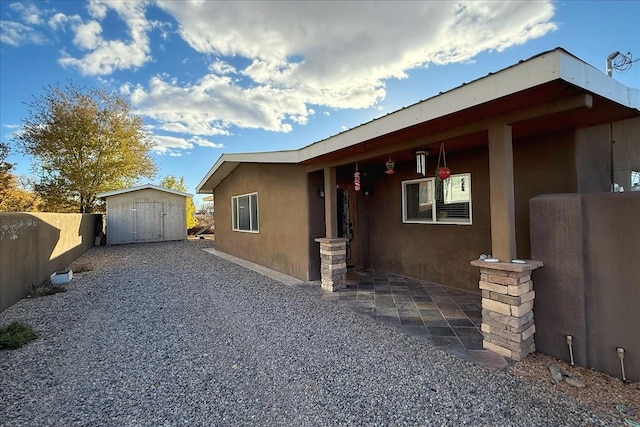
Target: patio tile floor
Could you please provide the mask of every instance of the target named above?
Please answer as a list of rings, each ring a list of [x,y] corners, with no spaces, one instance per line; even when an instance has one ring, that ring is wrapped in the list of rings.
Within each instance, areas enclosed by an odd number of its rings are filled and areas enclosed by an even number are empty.
[[[298,286],[326,300],[391,326],[406,334],[441,348],[451,354],[492,370],[500,370],[506,368],[509,363],[505,358],[482,347],[481,318],[481,298],[479,294],[428,282],[372,270],[350,269],[347,274],[346,289],[335,292],[322,291],[318,283],[302,283]]]

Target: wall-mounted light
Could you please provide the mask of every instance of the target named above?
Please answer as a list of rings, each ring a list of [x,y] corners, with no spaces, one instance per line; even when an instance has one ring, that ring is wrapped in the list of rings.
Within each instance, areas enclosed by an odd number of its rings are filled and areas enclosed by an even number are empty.
[[[386,163],[386,169],[385,173],[389,175],[395,173],[394,171],[395,163],[391,158],[390,156],[389,159]]]
[[[318,195],[320,198],[324,198],[325,197],[325,193],[324,188],[323,186],[320,186],[318,190],[317,189]]]
[[[422,149],[418,149],[420,150],[415,151],[416,161],[416,172],[423,175],[424,176],[426,176],[427,172],[426,167],[426,159],[429,153],[429,150]]]

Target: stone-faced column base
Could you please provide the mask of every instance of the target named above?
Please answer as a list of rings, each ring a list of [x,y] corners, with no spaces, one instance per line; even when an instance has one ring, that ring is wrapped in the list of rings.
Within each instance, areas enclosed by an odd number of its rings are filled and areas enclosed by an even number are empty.
[[[320,243],[321,273],[321,289],[329,291],[335,291],[346,287],[346,273],[347,269],[346,262],[346,246],[347,240],[343,238],[318,238],[314,240]]]
[[[498,262],[492,263],[481,260],[474,260],[470,264],[481,268],[479,286],[482,291],[482,319],[481,330],[483,334],[483,348],[491,350],[501,355],[518,361],[535,351],[534,335],[535,331],[533,308],[535,294],[531,277],[531,271],[544,265],[541,261],[526,261],[523,265],[509,262]]]

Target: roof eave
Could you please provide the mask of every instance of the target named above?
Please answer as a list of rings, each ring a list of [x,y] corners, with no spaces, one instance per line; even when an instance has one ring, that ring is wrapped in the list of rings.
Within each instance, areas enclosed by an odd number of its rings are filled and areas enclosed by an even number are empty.
[[[132,192],[148,189],[156,190],[165,192],[186,197],[192,197],[192,194],[174,190],[169,189],[151,184],[146,184],[138,186],[122,189],[99,193],[95,197],[102,199],[112,196]]]
[[[230,173],[241,163],[283,163],[296,164],[300,162],[300,150],[287,150],[283,151],[264,152],[244,153],[226,153],[221,155],[213,166],[196,187],[196,194],[212,194],[215,187]]]
[[[244,162],[277,163],[295,163],[306,162],[333,152],[354,146],[366,141],[467,109],[548,83],[561,80],[629,108],[640,110],[640,90],[627,87],[563,49],[557,49],[539,54],[527,60],[412,105],[297,150],[284,152],[229,154],[222,155],[197,187],[197,193],[212,193],[216,186],[239,164]],[[225,162],[230,162],[229,167],[222,168]]]

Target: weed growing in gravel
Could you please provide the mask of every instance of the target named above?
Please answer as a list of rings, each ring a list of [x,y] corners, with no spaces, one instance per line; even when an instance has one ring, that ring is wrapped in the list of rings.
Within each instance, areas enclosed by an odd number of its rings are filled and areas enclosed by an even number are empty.
[[[16,349],[28,342],[38,337],[32,328],[19,322],[14,322],[4,328],[0,328],[0,349]]]
[[[78,274],[86,272],[92,271],[92,266],[86,263],[81,263],[73,266],[73,274]]]
[[[53,285],[49,279],[38,286],[34,286],[28,296],[32,298],[45,296],[52,295],[62,292],[66,292],[66,288],[61,286]]]

